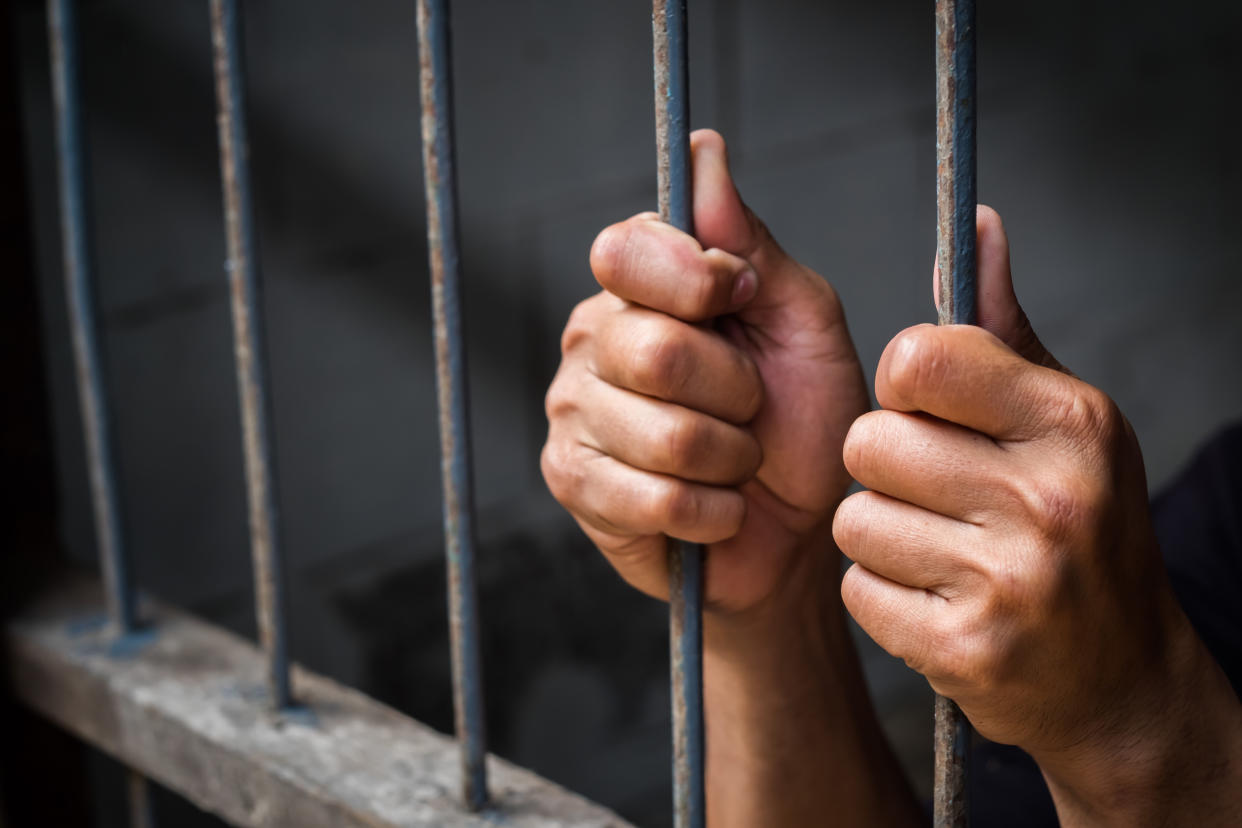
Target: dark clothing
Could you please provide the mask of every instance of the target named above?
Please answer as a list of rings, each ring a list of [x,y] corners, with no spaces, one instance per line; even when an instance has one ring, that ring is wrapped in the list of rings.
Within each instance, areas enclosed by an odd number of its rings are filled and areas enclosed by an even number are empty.
[[[1228,677],[1236,693],[1242,696],[1242,422],[1227,429],[1202,449],[1188,467],[1152,502],[1152,519],[1172,585],[1187,616]],[[1022,750],[977,739],[971,758],[971,817],[975,828],[1040,828],[1058,825],[1051,798],[1036,764]]]

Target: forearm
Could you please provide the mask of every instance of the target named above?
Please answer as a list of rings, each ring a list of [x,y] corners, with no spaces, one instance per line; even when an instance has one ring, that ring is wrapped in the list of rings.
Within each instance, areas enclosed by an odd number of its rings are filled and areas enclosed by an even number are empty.
[[[839,568],[835,549],[826,555],[823,540],[818,551],[802,556],[799,566],[806,569],[787,581],[796,595],[782,595],[743,620],[708,617],[705,627],[705,680],[708,818],[713,828],[761,825],[774,827],[819,824],[831,813],[833,824],[865,826],[919,824],[921,812],[876,720],[840,604],[835,600]]]
[[[1136,690],[1128,728],[1093,735],[1071,750],[1049,756],[1036,755],[1050,787],[1062,825],[1071,828],[1090,826],[1234,826],[1242,823],[1242,706],[1228,681],[1179,609],[1170,608],[1172,630],[1163,648],[1152,654],[1165,680]]]

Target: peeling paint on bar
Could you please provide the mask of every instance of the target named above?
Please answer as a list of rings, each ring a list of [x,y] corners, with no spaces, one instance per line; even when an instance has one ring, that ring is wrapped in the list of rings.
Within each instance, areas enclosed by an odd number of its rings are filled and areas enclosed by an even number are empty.
[[[162,632],[143,648],[121,658],[113,654],[106,628],[82,622],[103,612],[101,589],[93,579],[67,578],[38,596],[2,629],[6,678],[17,699],[62,727],[203,808],[236,825],[254,828],[485,828],[628,828],[629,824],[607,810],[496,757],[488,757],[494,796],[481,814],[463,811],[456,795],[461,782],[456,742],[349,688],[295,666],[291,675],[305,716],[276,715],[266,703],[264,655],[247,641],[170,607],[150,601],[146,611]]]
[[[704,727],[702,701],[702,602],[703,548],[697,544],[669,539],[671,694],[672,698],[674,823],[677,828],[701,828],[705,825],[704,754]],[[686,0],[653,0],[654,97],[655,101],[659,208],[661,219],[693,235],[689,133],[689,84]]]
[[[276,710],[293,707],[289,676],[282,557],[278,528],[277,499],[271,435],[262,299],[262,289],[249,168],[249,151],[246,124],[242,25],[236,0],[210,0],[221,171],[228,259],[226,265],[231,301],[235,358],[241,414],[251,547],[259,638],[269,660],[267,685],[271,702]]]
[[[488,792],[475,565],[475,526],[466,363],[461,302],[457,196],[452,89],[451,36],[448,0],[417,0],[417,21],[419,37],[422,144],[432,296],[443,497],[443,515],[448,577],[450,634],[456,731],[460,741],[463,803],[471,810],[478,810],[488,802]]]
[[[976,262],[976,82],[975,59],[975,0],[936,0],[937,172],[937,228],[940,287],[939,320],[941,324],[972,324],[976,321],[975,292]]]
[[[935,9],[936,31],[937,147],[937,260],[939,271],[939,295],[938,316],[940,324],[973,324],[976,320],[976,115],[975,0],[937,0]],[[958,828],[968,824],[967,778],[970,725],[956,704],[947,697],[935,697],[934,782],[934,825],[938,828]]]

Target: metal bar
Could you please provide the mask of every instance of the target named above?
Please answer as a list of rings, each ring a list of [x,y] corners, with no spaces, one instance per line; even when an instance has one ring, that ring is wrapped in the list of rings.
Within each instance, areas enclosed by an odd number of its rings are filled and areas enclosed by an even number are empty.
[[[475,562],[475,527],[466,360],[462,320],[452,77],[450,12],[448,0],[417,0],[417,22],[419,39],[422,147],[431,281],[443,500],[443,517],[448,578],[450,631],[456,731],[461,749],[462,797],[467,809],[478,810],[486,804],[488,795]]]
[[[97,541],[111,632],[118,640],[134,634],[138,628],[137,604],[116,477],[110,411],[96,320],[93,253],[86,196],[87,164],[82,114],[76,0],[48,0],[49,35],[58,158],[64,273],[80,407],[84,433]],[[150,791],[144,776],[131,770],[128,775],[127,793],[131,822],[136,828],[152,828]]]
[[[135,630],[137,619],[136,602],[117,485],[110,414],[96,315],[94,288],[94,264],[86,192],[87,164],[81,112],[80,76],[75,0],[48,0],[48,18],[59,174],[64,274],[79,397],[100,562],[108,600],[108,615],[118,635],[127,635]]]
[[[976,109],[975,0],[937,0],[935,8],[936,34],[937,140],[937,225],[939,281],[938,323],[943,324],[972,324],[976,322],[976,212],[977,192],[976,169]],[[967,769],[971,725],[953,700],[937,695],[935,703],[934,825],[940,828],[968,825]]]
[[[127,792],[131,828],[155,828],[156,825],[148,780],[139,771],[129,770]]]
[[[271,704],[278,710],[293,706],[289,674],[283,566],[279,534],[274,460],[270,436],[271,416],[267,394],[265,341],[262,311],[262,287],[250,181],[245,103],[242,25],[236,0],[210,0],[220,157],[227,250],[225,267],[229,282],[247,488],[251,552],[254,571],[257,620],[260,642],[268,658],[268,686]]]
[[[976,320],[976,111],[975,0],[936,0],[937,148],[937,219],[940,286],[939,320],[941,324],[974,324]]]
[[[677,828],[702,828],[705,824],[703,687],[702,680],[702,600],[703,554],[702,545],[669,539],[671,692],[672,699],[674,823]],[[689,83],[686,0],[653,0],[654,79],[659,205],[661,219],[693,235],[689,130]]]
[[[254,702],[252,689],[262,684],[267,659],[252,643],[157,600],[144,603],[144,613],[159,625],[160,635],[125,659],[110,656],[107,632],[81,622],[99,611],[104,601],[96,581],[62,576],[25,597],[20,612],[0,622],[0,681],[14,700],[232,825],[271,828],[625,828],[631,825],[600,806],[499,758],[489,760],[496,794],[487,812],[466,813],[447,792],[456,784],[458,745],[450,738],[332,680],[293,666],[299,697],[314,713],[313,727],[296,717],[275,717]],[[24,745],[23,761],[39,755],[37,746]]]

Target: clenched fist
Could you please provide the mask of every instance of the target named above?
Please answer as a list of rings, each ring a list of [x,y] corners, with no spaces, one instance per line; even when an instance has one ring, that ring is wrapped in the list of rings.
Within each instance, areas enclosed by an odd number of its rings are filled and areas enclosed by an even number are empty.
[[[1127,421],[1107,395],[1065,372],[1036,339],[1012,292],[1005,233],[994,211],[979,209],[980,327],[918,326],[902,332],[888,345],[876,372],[876,398],[883,409],[860,417],[850,432],[843,452],[848,470],[869,490],[849,497],[836,513],[834,532],[841,550],[855,562],[841,583],[845,606],[876,641],[926,676],[937,691],[956,700],[978,731],[993,740],[1020,745],[1035,757],[1049,780],[1064,824],[1233,824],[1217,811],[1214,820],[1180,803],[1180,821],[1165,822],[1149,796],[1204,756],[1218,756],[1240,709],[1219,669],[1199,641],[1171,591],[1148,515],[1145,475],[1137,441]],[[1198,705],[1224,713],[1205,729]],[[1242,801],[1232,815],[1242,818]]]
[[[667,596],[666,535],[707,544],[706,597],[709,610],[740,611],[753,608],[780,592],[808,553],[826,561],[831,515],[849,483],[840,452],[849,424],[869,406],[861,371],[835,291],[818,275],[789,258],[739,199],[729,175],[723,141],[716,133],[701,130],[692,136],[695,239],[645,213],[605,229],[593,244],[589,263],[604,291],[578,305],[563,335],[563,362],[546,398],[550,432],[541,463],[550,488],[626,581],[650,595]]]

